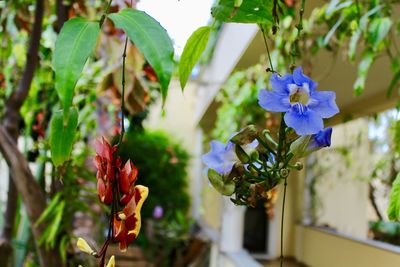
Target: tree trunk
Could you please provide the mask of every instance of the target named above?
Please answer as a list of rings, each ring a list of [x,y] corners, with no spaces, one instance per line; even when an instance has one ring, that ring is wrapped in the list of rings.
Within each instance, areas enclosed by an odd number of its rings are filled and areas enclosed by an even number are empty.
[[[37,0],[35,8],[35,16],[27,54],[27,59],[23,74],[16,90],[11,94],[5,105],[5,113],[4,126],[0,126],[0,150],[7,162],[10,170],[10,189],[9,194],[13,195],[8,200],[6,215],[6,226],[8,225],[7,233],[3,236],[8,237],[11,242],[12,228],[15,218],[15,213],[9,209],[16,205],[16,198],[12,198],[15,192],[11,191],[16,188],[21,195],[24,205],[26,209],[34,237],[36,242],[43,232],[45,226],[41,225],[36,227],[35,224],[37,220],[46,207],[46,202],[45,197],[29,168],[27,159],[22,155],[18,149],[17,142],[19,135],[19,129],[21,118],[20,109],[28,95],[38,60],[38,54],[42,29],[42,24],[44,12],[44,0]],[[42,266],[62,266],[62,262],[60,257],[58,251],[48,251],[43,247],[39,247],[36,243],[40,261]],[[3,259],[7,262],[9,259]]]
[[[0,241],[0,266],[8,267],[12,267],[12,259],[14,254],[12,244],[12,236],[14,231],[14,225],[17,208],[17,203],[18,193],[10,173],[9,178],[9,182],[7,198],[7,203],[6,210],[4,216],[4,224],[2,234]]]
[[[8,164],[13,175],[13,178],[18,191],[21,195],[23,202],[25,206],[31,227],[38,251],[41,266],[46,267],[55,266],[53,267],[63,266],[59,255],[56,250],[47,250],[43,247],[40,247],[37,243],[45,228],[44,224],[34,225],[46,207],[46,202],[45,197],[40,187],[35,180],[32,174],[27,161],[23,154],[18,149],[15,143],[3,126],[0,126],[0,150]]]

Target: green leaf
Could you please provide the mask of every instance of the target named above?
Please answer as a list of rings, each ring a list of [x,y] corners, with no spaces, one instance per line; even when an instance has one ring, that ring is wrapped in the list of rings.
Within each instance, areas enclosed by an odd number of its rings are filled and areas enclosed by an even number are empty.
[[[235,191],[235,184],[232,180],[224,181],[224,180],[221,174],[212,169],[208,169],[208,176],[209,180],[213,186],[219,193],[223,195],[228,196],[232,195]]]
[[[387,93],[387,97],[390,97],[391,96],[393,91],[398,84],[400,80],[400,69],[399,71],[395,73],[388,88]]]
[[[147,14],[145,12],[129,8],[125,8],[117,13],[109,14],[108,16],[114,23],[117,28],[123,29],[129,38],[142,53],[146,59],[153,68],[157,75],[160,83],[163,101],[165,101],[167,94],[174,67],[174,60],[173,62],[174,51],[172,43],[165,29],[153,18]]]
[[[73,18],[65,23],[57,39],[53,59],[53,63],[56,79],[55,86],[60,99],[61,99],[64,111],[68,111],[72,103],[73,95],[75,86],[81,75],[84,66],[89,56],[92,52],[96,44],[100,30],[98,22],[89,22],[82,18]]]
[[[332,14],[342,9],[352,5],[353,4],[352,1],[348,1],[342,2],[339,0],[332,0],[329,4],[327,8],[325,13],[328,19],[329,18],[330,18]]]
[[[51,223],[46,227],[49,227],[50,229],[46,242],[51,248],[54,248],[57,240],[57,236],[61,227],[62,223],[63,214],[64,214],[65,201],[63,199],[57,209],[57,212]]]
[[[328,45],[329,42],[332,37],[338,28],[344,20],[345,18],[343,14],[342,14],[340,18],[339,18],[335,24],[329,31],[325,37],[323,43],[324,46]]]
[[[69,159],[70,154],[72,150],[74,137],[76,132],[78,121],[78,112],[76,108],[71,107],[67,117],[64,121],[64,118],[62,110],[54,113],[50,123],[50,143],[51,155],[53,162],[55,166],[59,166]]]
[[[390,220],[396,221],[400,221],[400,174],[398,174],[394,182],[393,182],[391,191],[390,196],[390,200],[388,209],[387,213]]]
[[[362,33],[367,31],[368,22],[371,21],[369,17],[375,14],[381,10],[383,6],[379,5],[370,10],[362,16],[359,22],[359,25],[354,25],[353,21],[351,27],[355,28],[351,37],[349,45],[349,49],[348,54],[349,60],[354,61],[355,57],[355,54],[357,46],[359,40],[362,35]]]
[[[371,23],[370,22],[369,29],[368,42],[373,46],[375,50],[378,49],[379,44],[382,42],[388,33],[392,24],[392,22],[390,18],[384,17],[386,18],[374,18]]]
[[[369,50],[368,50],[363,53],[362,59],[359,64],[358,67],[358,76],[356,81],[353,87],[354,89],[355,95],[358,96],[364,91],[365,85],[366,80],[368,72],[373,62],[376,54]]]
[[[70,237],[67,235],[63,235],[63,237],[61,239],[59,246],[59,252],[63,263],[66,263],[67,253],[68,246],[70,242]]]
[[[196,64],[206,47],[210,36],[211,31],[211,27],[205,26],[201,27],[194,32],[192,34],[188,40],[184,48],[180,61],[179,68],[180,82],[182,90],[183,90],[186,84],[190,74],[193,68]]]
[[[49,218],[53,216],[53,213],[57,207],[58,206],[61,195],[61,193],[57,193],[50,202],[46,208],[40,216],[38,220],[36,221],[35,225],[36,227],[42,223]]]
[[[212,16],[219,20],[226,22],[248,23],[267,24],[271,24],[273,20],[272,15],[272,5],[273,1],[267,0],[249,0],[243,1],[239,7],[235,6],[236,2],[235,0],[220,0],[218,4],[212,8]]]
[[[353,32],[353,33],[350,39],[348,53],[348,57],[350,61],[354,61],[356,52],[357,45],[360,38],[362,34],[362,30],[360,29],[358,25],[354,26],[357,27]],[[354,21],[352,21],[352,24],[358,24]]]

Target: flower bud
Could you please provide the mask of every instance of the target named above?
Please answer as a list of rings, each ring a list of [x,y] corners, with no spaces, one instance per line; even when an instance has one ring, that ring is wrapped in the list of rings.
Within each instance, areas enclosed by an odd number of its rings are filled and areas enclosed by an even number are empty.
[[[244,145],[252,143],[257,137],[258,135],[258,129],[253,125],[249,125],[240,131],[239,133],[232,137],[230,141],[235,144],[238,145]]]
[[[259,154],[257,150],[253,150],[250,155],[251,162],[252,160],[253,162],[258,160],[259,158]]]
[[[250,157],[244,150],[240,145],[235,145],[235,152],[238,158],[241,162],[245,164],[250,162]]]
[[[77,245],[78,249],[83,252],[93,256],[97,254],[89,245],[86,240],[85,240],[82,238],[78,238]]]
[[[282,168],[280,171],[280,175],[284,178],[286,178],[289,174],[289,170],[285,168]]]
[[[235,191],[235,183],[231,180],[224,180],[222,175],[216,171],[212,169],[208,169],[208,176],[209,180],[213,186],[217,191],[223,195],[228,196],[232,195]]]
[[[115,267],[115,259],[114,255],[112,255],[109,260],[107,265],[105,266],[108,267]]]
[[[297,170],[299,171],[303,169],[303,164],[300,162],[296,162],[294,166],[293,167]]]
[[[313,135],[302,136],[292,143],[290,147],[290,152],[299,158],[304,157],[324,147],[329,147],[331,144],[331,139],[332,129],[333,128],[329,127]]]
[[[234,5],[235,8],[239,8],[242,4],[243,0],[235,0]]]

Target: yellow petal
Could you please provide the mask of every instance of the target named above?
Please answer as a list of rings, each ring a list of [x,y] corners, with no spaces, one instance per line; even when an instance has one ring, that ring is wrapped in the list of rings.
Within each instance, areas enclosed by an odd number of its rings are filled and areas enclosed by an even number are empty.
[[[107,263],[106,267],[115,267],[115,258],[113,254],[109,260],[108,265]]]
[[[137,237],[139,233],[141,226],[141,216],[140,212],[143,204],[147,197],[148,197],[149,189],[146,187],[141,185],[137,185],[136,187],[135,185],[135,189],[138,189],[140,193],[140,198],[137,204],[135,211],[136,224],[135,229],[129,231],[128,234],[135,234]]]
[[[82,238],[78,238],[77,245],[78,248],[83,252],[91,255],[95,255],[96,253],[89,245],[86,240],[85,240]]]

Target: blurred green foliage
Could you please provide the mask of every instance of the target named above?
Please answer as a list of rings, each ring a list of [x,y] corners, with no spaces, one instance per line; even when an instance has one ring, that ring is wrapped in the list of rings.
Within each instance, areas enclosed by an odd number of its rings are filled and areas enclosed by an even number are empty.
[[[188,210],[190,202],[187,190],[187,168],[189,157],[188,153],[183,149],[181,145],[174,143],[166,133],[160,132],[145,131],[130,131],[125,136],[125,140],[122,144],[120,154],[123,162],[130,158],[138,169],[139,171],[137,183],[149,187],[149,195],[142,209],[142,218],[151,218],[155,206],[159,205],[163,207],[164,211],[174,210],[186,214]],[[171,213],[165,212],[166,216]]]

